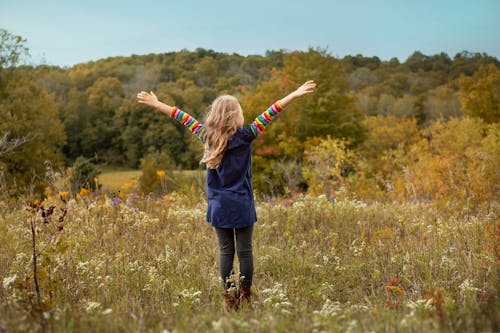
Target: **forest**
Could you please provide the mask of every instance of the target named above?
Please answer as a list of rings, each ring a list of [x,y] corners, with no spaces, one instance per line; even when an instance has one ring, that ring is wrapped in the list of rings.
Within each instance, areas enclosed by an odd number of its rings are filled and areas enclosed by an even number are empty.
[[[265,55],[226,54],[204,49],[110,58],[79,64],[69,68],[45,65],[29,66],[19,64],[19,60],[27,51],[22,38],[3,30],[0,91],[0,133],[4,136],[0,150],[0,173],[2,190],[13,193],[43,193],[46,164],[63,171],[77,161],[114,166],[171,171],[201,169],[202,146],[179,125],[162,114],[137,103],[134,97],[140,90],[155,91],[161,100],[177,106],[202,121],[211,101],[220,94],[233,94],[240,100],[248,122],[268,106],[307,79],[314,79],[319,85],[314,95],[290,107],[254,146],[255,188],[262,194],[279,195],[300,191],[327,192],[332,194],[344,187],[364,198],[397,198],[431,200],[441,197],[473,197],[480,200],[498,195],[499,174],[495,166],[499,165],[500,72],[498,59],[483,53],[461,52],[451,57],[445,53],[426,55],[416,50],[402,63],[395,57],[387,61],[358,55],[335,58],[325,50],[291,51],[279,50],[267,51]],[[16,141],[26,141],[15,149],[5,150]],[[152,184],[143,188],[144,192],[159,190]]]

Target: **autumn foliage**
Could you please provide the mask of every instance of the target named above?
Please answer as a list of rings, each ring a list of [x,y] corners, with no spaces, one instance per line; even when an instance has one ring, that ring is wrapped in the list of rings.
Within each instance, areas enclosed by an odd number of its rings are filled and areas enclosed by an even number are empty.
[[[368,200],[456,201],[463,200],[477,203],[499,199],[499,175],[500,63],[496,58],[480,53],[461,52],[451,58],[445,53],[428,56],[417,51],[402,62],[395,58],[386,61],[360,55],[337,58],[320,48],[303,51],[270,51],[263,55],[243,56],[199,49],[150,55],[110,58],[63,68],[52,66],[19,66],[17,62],[1,61],[0,100],[0,189],[9,196],[24,193],[43,193],[48,181],[45,171],[48,163],[56,169],[78,168],[78,159],[90,159],[98,164],[144,169],[143,187],[144,193],[176,190],[175,182],[161,185],[155,170],[188,170],[201,169],[202,146],[180,125],[136,102],[135,95],[139,90],[154,90],[162,100],[183,109],[203,122],[207,108],[218,94],[231,93],[241,101],[247,122],[307,79],[314,79],[318,85],[315,93],[292,103],[255,143],[253,157],[254,187],[258,196],[268,197],[308,192],[336,197],[340,192]],[[18,56],[24,42],[3,31],[2,45]],[[11,149],[16,141],[24,143]]]

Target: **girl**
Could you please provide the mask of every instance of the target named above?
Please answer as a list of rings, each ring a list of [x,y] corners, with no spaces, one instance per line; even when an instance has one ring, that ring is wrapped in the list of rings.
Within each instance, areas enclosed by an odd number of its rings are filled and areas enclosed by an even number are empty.
[[[200,123],[188,114],[175,107],[160,102],[154,93],[141,91],[137,96],[139,102],[155,108],[181,123],[185,126],[204,143],[204,155],[202,160],[207,166],[206,180],[207,184],[208,208],[206,216],[207,220],[215,229],[218,239],[220,255],[220,273],[224,283],[224,307],[227,311],[238,309],[240,305],[250,306],[250,301],[253,272],[252,237],[253,231],[253,224],[257,221],[252,186],[251,153],[251,144],[254,139],[259,136],[280,112],[295,99],[314,91],[316,84],[312,81],[307,81],[293,92],[272,105],[249,125],[243,126],[244,120],[242,109],[237,99],[229,95],[222,95],[215,99],[208,114],[205,124]],[[229,292],[231,285],[229,280],[232,273],[235,249],[240,263],[240,274],[242,279],[239,290],[233,295]]]

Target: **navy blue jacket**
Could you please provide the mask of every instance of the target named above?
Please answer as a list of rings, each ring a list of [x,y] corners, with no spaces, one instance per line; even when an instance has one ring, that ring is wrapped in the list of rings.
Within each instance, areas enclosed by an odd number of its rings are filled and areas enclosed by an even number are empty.
[[[257,220],[252,185],[251,152],[251,143],[256,138],[249,125],[239,128],[228,142],[227,147],[221,162],[216,169],[211,169],[207,168],[207,175],[206,179],[207,185],[208,207],[206,218],[214,227],[225,228],[243,228],[254,224]]]

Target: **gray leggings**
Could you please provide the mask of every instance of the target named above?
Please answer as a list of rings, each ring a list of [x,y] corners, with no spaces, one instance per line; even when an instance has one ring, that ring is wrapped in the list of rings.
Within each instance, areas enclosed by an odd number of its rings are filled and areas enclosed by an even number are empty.
[[[244,276],[244,278],[241,282],[241,286],[245,286],[249,287],[252,285],[253,271],[252,237],[253,231],[253,225],[249,227],[237,229],[223,228],[215,228],[218,239],[220,254],[220,273],[226,289],[230,287],[232,283],[228,283],[227,280],[230,276],[232,274],[235,250],[236,249],[240,266],[240,276]],[[235,237],[236,239],[236,248],[235,245]]]

